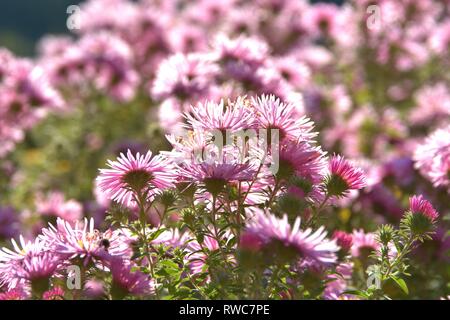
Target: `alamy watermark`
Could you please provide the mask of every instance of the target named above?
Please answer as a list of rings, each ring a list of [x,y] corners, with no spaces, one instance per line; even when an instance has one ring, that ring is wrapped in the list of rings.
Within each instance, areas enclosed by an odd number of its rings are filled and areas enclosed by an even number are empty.
[[[71,5],[66,9],[66,13],[69,15],[66,21],[66,25],[69,30],[80,30],[81,28],[82,18],[81,9],[79,6],[75,5]]]

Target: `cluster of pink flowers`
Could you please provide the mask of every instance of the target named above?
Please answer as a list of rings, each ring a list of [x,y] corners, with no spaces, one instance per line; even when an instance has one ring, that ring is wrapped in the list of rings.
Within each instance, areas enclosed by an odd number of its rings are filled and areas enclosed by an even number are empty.
[[[353,299],[359,296],[345,292],[358,285],[363,297],[379,298],[379,292],[366,287],[364,275],[382,274],[381,281],[396,280],[410,272],[404,258],[409,252],[448,265],[448,224],[438,217],[449,215],[450,173],[450,95],[448,75],[450,39],[449,1],[417,0],[352,0],[340,5],[325,3],[311,4],[304,0],[213,1],[88,0],[81,4],[80,28],[75,37],[47,36],[40,43],[36,60],[17,58],[5,48],[0,50],[0,241],[12,239],[11,244],[0,249],[0,299],[131,298],[183,298],[235,298],[244,293],[251,298],[298,298]],[[73,116],[81,130],[64,130],[50,122],[43,137],[56,136],[54,147],[40,158],[57,158],[58,175],[47,178],[28,171],[33,165],[33,152],[13,153],[23,139],[25,150],[40,148],[42,140],[24,137],[29,133],[39,136],[32,128],[54,112],[63,125]],[[73,265],[82,270],[81,289],[67,290],[63,283],[73,275]],[[436,249],[427,257],[417,244],[429,240]],[[375,4],[381,13],[380,21],[368,16],[367,7]],[[97,166],[114,153],[116,157],[95,173]],[[67,163],[67,158],[77,159],[78,154],[84,166]],[[228,280],[229,287],[219,287]]]
[[[0,48],[0,158],[9,152],[14,149],[15,144],[23,139],[26,131],[32,127],[50,111],[63,107],[63,101],[60,95],[51,85],[48,76],[40,66],[36,65],[30,60],[17,58],[6,49]]]

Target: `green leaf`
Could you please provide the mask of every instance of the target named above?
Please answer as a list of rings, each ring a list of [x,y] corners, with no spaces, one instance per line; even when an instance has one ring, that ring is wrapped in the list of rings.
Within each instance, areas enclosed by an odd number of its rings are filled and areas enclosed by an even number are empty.
[[[395,281],[397,285],[401,288],[404,293],[408,295],[409,294],[409,290],[406,283],[403,279],[393,276],[391,276],[391,279]]]
[[[342,295],[347,294],[353,295],[365,298],[369,298],[369,295],[366,293],[362,291],[358,290],[347,290],[343,292]]]

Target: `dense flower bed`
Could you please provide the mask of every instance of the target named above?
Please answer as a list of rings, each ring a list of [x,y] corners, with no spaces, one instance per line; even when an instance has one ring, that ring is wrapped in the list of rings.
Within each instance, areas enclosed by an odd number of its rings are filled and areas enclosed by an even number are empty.
[[[18,58],[6,48],[0,48],[0,244],[0,299],[402,299],[407,298],[444,299],[450,295],[448,219],[450,215],[450,54],[450,2],[445,0],[353,0],[339,6],[328,3],[311,4],[302,0],[228,0],[168,1],[89,0],[80,5],[79,28],[73,36],[48,36],[41,40],[35,59]]]

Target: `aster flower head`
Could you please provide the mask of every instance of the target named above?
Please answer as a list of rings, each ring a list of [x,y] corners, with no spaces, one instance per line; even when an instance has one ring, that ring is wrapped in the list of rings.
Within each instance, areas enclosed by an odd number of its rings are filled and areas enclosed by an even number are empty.
[[[192,241],[188,243],[187,248],[188,252],[191,252],[187,256],[187,261],[191,270],[192,274],[197,274],[203,272],[208,258],[208,253],[214,251],[219,250],[219,245],[216,239],[210,236],[205,236],[203,241],[200,245],[197,241]],[[204,252],[207,250],[209,252]]]
[[[414,235],[421,236],[426,235],[433,230],[434,224],[439,216],[438,212],[433,208],[432,204],[428,201],[421,195],[417,196],[415,195],[409,199],[409,211],[405,215],[401,222],[403,226],[409,228]]]
[[[148,151],[144,156],[139,153],[134,156],[129,149],[126,156],[122,152],[115,162],[108,159],[108,165],[111,169],[100,169],[100,174],[97,179],[100,189],[108,195],[110,199],[127,206],[132,207],[135,205],[135,198],[136,194],[144,192],[149,196],[159,193],[163,190],[174,187],[175,176],[173,166],[169,160],[160,155],[152,157],[152,152]]]
[[[92,217],[89,221],[85,218],[83,222],[78,221],[73,225],[69,222],[58,217],[55,228],[51,223],[48,228],[44,228],[41,235],[39,237],[52,251],[64,256],[68,260],[79,259],[86,265],[92,262],[100,262],[107,265],[110,257],[126,257],[130,255],[131,251],[126,237],[121,230],[108,230],[102,233],[94,228],[94,221]]]
[[[218,103],[208,101],[204,104],[200,104],[195,107],[191,107],[190,113],[185,114],[185,117],[188,123],[192,128],[197,129],[210,131],[215,130],[219,130],[223,135],[228,131],[226,130],[234,131],[247,129],[251,127],[253,117],[246,101],[245,97],[239,97],[235,102],[230,101],[225,105],[223,100]]]
[[[159,67],[151,91],[153,96],[157,99],[161,99],[174,98],[180,101],[185,101],[194,98],[202,100],[208,96],[210,87],[214,76],[217,72],[217,66],[208,59],[206,55],[198,54],[190,54],[186,55],[179,53],[162,62]]]
[[[203,162],[203,163],[187,165],[180,168],[180,175],[188,182],[201,183],[207,191],[214,195],[218,195],[223,189],[227,183],[238,181],[250,181],[254,176],[255,170],[251,165],[243,163],[229,163],[207,162]]]
[[[31,284],[33,292],[42,294],[48,287],[50,278],[58,272],[64,261],[64,257],[55,252],[51,251],[44,241],[38,238],[33,241],[26,241],[21,235],[19,244],[12,240],[14,251],[4,247],[0,251],[0,270],[2,271],[0,277],[0,284],[6,283],[9,289],[24,285]]]
[[[326,168],[326,154],[319,146],[315,146],[305,141],[293,142],[288,141],[283,143],[282,143],[279,149],[279,168],[275,175],[280,179],[291,179],[293,175],[307,180],[313,183],[317,183],[322,180],[324,171]]]
[[[312,229],[300,230],[300,218],[297,218],[293,226],[289,224],[286,214],[281,219],[271,214],[267,214],[261,211],[257,211],[255,216],[251,217],[246,227],[246,233],[255,235],[262,241],[264,250],[270,255],[274,255],[278,258],[289,261],[296,261],[304,259],[309,259],[319,265],[328,266],[336,262],[336,253],[339,249],[334,240],[333,241],[326,239],[326,233],[322,227],[313,232]]]
[[[214,55],[219,63],[224,64],[226,68],[233,64],[246,65],[255,68],[262,65],[267,57],[269,49],[266,43],[258,39],[249,37],[242,36],[232,39],[231,39],[224,35],[218,35],[214,41],[213,47],[215,48],[215,53]]]
[[[425,139],[424,143],[419,145],[415,151],[413,157],[415,163],[415,167],[420,170],[421,174],[431,181],[435,187],[447,187],[450,191],[450,124],[448,126],[438,129]]]
[[[316,136],[316,133],[311,132],[313,128],[313,124],[307,117],[299,117],[297,113],[297,106],[292,103],[285,103],[273,95],[261,95],[260,97],[252,98],[251,105],[256,114],[256,122],[255,126],[259,129],[273,130],[274,129],[279,131],[278,135],[280,140],[287,139],[295,141],[301,139],[306,140]]]
[[[74,200],[70,200],[66,201],[63,193],[55,191],[49,194],[46,198],[42,194],[38,194],[35,203],[37,212],[42,215],[48,217],[59,217],[64,219],[68,221],[74,221],[78,220],[82,217],[83,211],[82,205],[78,202]]]
[[[357,190],[362,188],[366,185],[364,172],[359,168],[354,167],[351,163],[339,155],[333,155],[330,160],[329,167],[329,174],[326,178],[325,185],[328,195],[333,196],[339,197],[346,196],[350,190]]]
[[[135,295],[149,295],[153,294],[155,290],[154,281],[147,275],[139,271],[133,271],[133,266],[130,261],[117,258],[111,260],[112,287],[111,292],[113,299],[121,299],[130,294]]]
[[[28,294],[21,288],[15,288],[10,290],[9,290],[6,292],[0,293],[0,301],[5,300],[25,300],[29,298],[29,294]]]
[[[376,240],[376,233],[366,233],[362,230],[354,230],[352,233],[353,243],[351,249],[351,256],[362,259],[367,259],[368,256],[375,251],[378,251],[380,247],[379,243]]]
[[[64,291],[61,287],[55,287],[45,292],[44,293],[42,298],[44,299],[42,300],[63,300],[65,292]]]
[[[333,239],[336,239],[337,245],[341,247],[341,248],[344,252],[348,252],[351,248],[353,243],[353,239],[352,235],[343,231],[338,230],[333,233]]]

